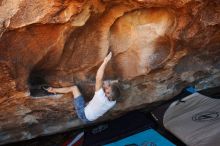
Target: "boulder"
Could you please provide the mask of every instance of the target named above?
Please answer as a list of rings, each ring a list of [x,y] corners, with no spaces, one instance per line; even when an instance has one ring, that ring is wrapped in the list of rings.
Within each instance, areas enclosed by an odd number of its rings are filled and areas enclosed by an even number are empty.
[[[72,102],[73,98],[71,94],[43,96],[31,96],[30,91],[45,84],[56,87],[78,85],[87,102],[91,99],[94,93],[95,76],[98,68],[109,51],[113,53],[112,59],[106,68],[105,79],[119,80],[122,93],[122,99],[110,112],[96,122],[113,118],[134,109],[152,107],[155,102],[167,100],[178,94],[183,88],[189,85],[193,85],[200,89],[220,85],[220,1],[205,1],[184,0],[179,1],[171,0],[107,0],[36,0],[32,1],[24,0],[0,0],[0,125],[0,144],[4,144],[29,139],[40,136],[52,134],[85,126],[77,117]]]

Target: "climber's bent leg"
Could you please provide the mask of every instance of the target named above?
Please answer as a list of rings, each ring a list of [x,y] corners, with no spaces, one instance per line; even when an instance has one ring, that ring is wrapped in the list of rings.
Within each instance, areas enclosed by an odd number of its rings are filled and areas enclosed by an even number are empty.
[[[72,87],[67,87],[57,88],[49,87],[48,89],[44,89],[51,93],[60,93],[64,94],[70,92],[72,92],[73,96],[74,94],[74,98],[75,98],[81,95],[81,94],[77,86],[70,86]]]
[[[64,94],[69,92],[73,92],[72,91],[74,87],[74,86],[70,87],[66,87],[58,88],[49,87],[48,89],[44,89],[51,93],[59,93]]]
[[[76,86],[72,86],[71,89],[72,95],[73,93],[74,98],[79,98],[77,97],[81,96],[81,92],[80,92],[78,87]]]

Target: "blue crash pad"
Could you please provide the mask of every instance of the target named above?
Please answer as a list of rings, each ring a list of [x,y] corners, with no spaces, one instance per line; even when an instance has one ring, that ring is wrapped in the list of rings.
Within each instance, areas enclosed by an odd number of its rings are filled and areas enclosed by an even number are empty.
[[[152,129],[149,129],[144,131],[130,136],[125,138],[109,144],[103,146],[175,146],[174,144],[170,142],[170,141],[159,134],[159,133]]]

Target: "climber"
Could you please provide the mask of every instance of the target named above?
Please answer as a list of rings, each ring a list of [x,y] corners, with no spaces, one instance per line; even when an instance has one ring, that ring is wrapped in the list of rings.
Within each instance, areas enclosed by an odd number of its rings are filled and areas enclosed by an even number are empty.
[[[77,86],[66,87],[62,88],[53,88],[51,87],[47,89],[48,92],[55,93],[65,93],[72,92],[74,99],[73,103],[76,110],[76,112],[78,116],[84,123],[88,123],[97,119],[103,115],[115,105],[120,96],[120,90],[117,82],[107,81],[103,81],[104,72],[108,62],[109,62],[112,56],[112,55],[111,51],[104,59],[103,63],[101,65],[98,70],[96,75],[95,92],[94,96],[90,102],[86,106],[85,103],[84,98],[80,92]]]

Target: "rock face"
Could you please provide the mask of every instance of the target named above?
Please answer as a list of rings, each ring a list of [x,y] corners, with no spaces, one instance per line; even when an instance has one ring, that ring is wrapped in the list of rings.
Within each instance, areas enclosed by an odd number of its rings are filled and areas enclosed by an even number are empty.
[[[108,52],[112,51],[113,57],[106,70],[105,79],[117,79],[120,83],[123,95],[122,99],[113,110],[104,117],[105,120],[133,109],[145,107],[156,101],[169,99],[180,92],[186,86],[192,84],[200,89],[220,85],[220,2],[204,0],[183,0],[179,1],[171,0],[86,0],[5,0],[0,0],[0,124],[0,144],[33,138],[42,135],[55,133],[78,127],[82,125],[76,116],[72,102],[72,98],[70,94],[45,97],[30,97],[29,90],[37,84],[31,82],[35,80],[42,80],[49,85],[57,87],[69,86],[77,83],[88,101],[92,97],[96,71]]]

